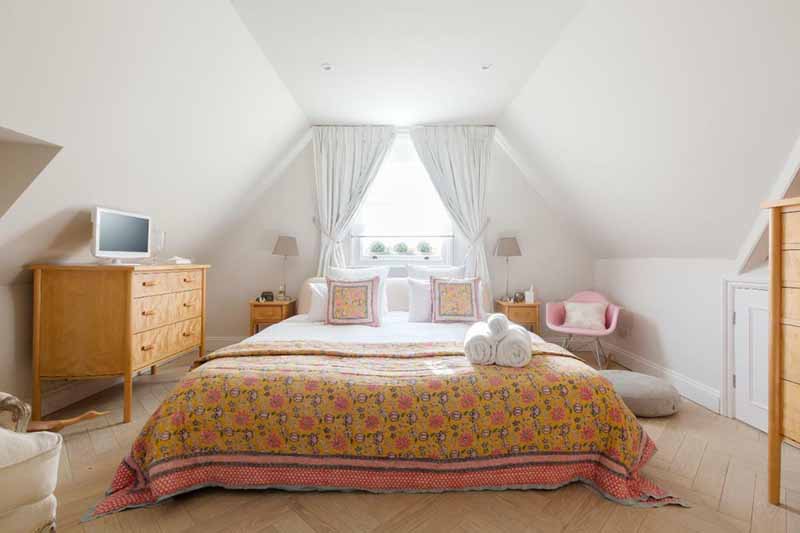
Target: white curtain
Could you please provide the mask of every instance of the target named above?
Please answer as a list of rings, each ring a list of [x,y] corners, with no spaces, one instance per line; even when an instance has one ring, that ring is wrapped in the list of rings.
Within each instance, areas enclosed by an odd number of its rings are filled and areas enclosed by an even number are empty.
[[[490,126],[425,126],[412,129],[411,136],[417,151],[455,225],[468,241],[465,259],[465,272],[467,276],[479,276],[483,282],[485,299],[491,301],[491,283],[483,236],[489,221],[486,215],[486,193],[487,177],[495,128]]]
[[[329,267],[344,267],[346,263],[342,242],[345,238],[364,197],[396,135],[395,128],[387,126],[314,126],[313,131],[313,144],[316,180],[316,194],[317,214],[315,221],[321,235],[321,246],[317,275],[326,276]]]

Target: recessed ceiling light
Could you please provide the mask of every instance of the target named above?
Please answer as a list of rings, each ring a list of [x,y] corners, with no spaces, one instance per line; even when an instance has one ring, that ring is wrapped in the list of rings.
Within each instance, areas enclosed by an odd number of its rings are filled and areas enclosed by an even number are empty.
[[[334,66],[329,63],[322,63],[320,66],[320,68],[324,71],[332,71]]]
[[[486,71],[490,70],[492,68],[492,64],[484,64],[482,65],[481,66],[481,70]]]

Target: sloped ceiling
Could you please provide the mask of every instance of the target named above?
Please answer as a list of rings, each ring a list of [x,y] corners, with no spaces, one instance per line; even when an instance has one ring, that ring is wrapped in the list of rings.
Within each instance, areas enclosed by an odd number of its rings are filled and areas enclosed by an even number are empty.
[[[588,3],[569,25],[498,122],[501,129],[547,179],[553,194],[592,242],[599,257],[735,257],[773,183],[800,132],[800,69],[796,69],[800,44],[800,3],[791,0],[777,1],[678,0],[672,1],[611,0]]]
[[[254,186],[262,184],[264,173],[308,127],[307,119],[227,0],[209,0],[201,2],[49,2],[45,8],[38,2],[4,2],[0,19],[0,72],[5,73],[0,88],[0,125],[63,146],[62,150],[0,220],[0,286],[26,279],[22,265],[42,259],[89,259],[90,208],[96,204],[150,214],[156,226],[168,232],[166,254],[192,255],[203,261],[204,239]]]
[[[458,122],[494,122],[534,69],[568,22],[579,10],[584,0],[506,0],[502,2],[466,2],[462,0],[374,0],[370,1],[344,0],[323,2],[311,0],[233,0],[234,5],[276,69],[312,121],[319,123],[387,123],[399,125],[417,123]],[[319,67],[323,63],[332,64],[333,70],[326,72]],[[490,70],[482,70],[482,65],[491,65]]]

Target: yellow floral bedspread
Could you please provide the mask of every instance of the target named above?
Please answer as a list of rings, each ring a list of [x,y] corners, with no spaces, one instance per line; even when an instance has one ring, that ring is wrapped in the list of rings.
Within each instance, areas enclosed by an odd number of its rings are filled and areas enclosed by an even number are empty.
[[[492,488],[555,488],[574,481],[583,481],[615,501],[643,506],[679,502],[637,473],[655,451],[653,443],[605,378],[560,347],[550,344],[535,344],[532,364],[523,368],[472,365],[463,355],[463,347],[454,343],[347,345],[302,342],[254,344],[241,343],[209,355],[177,385],[145,425],[130,454],[120,466],[107,498],[94,509],[93,516],[154,502],[181,492],[205,486],[301,489],[359,489],[377,491],[428,491]]]

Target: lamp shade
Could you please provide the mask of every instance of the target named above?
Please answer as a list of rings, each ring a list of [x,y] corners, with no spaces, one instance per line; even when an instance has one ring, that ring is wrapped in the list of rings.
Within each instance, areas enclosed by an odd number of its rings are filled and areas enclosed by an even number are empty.
[[[494,251],[494,256],[507,257],[522,256],[521,251],[517,239],[514,237],[508,237],[506,238],[499,238]]]
[[[288,256],[299,256],[297,242],[294,237],[286,236],[279,236],[272,252],[273,255]]]

